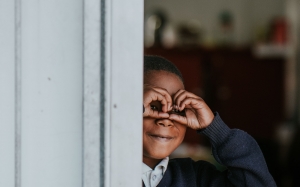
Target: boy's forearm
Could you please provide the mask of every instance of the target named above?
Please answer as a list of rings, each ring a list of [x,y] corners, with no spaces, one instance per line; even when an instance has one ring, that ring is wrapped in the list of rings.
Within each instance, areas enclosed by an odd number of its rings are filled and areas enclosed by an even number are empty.
[[[225,165],[229,170],[231,174],[228,178],[229,180],[243,182],[247,185],[260,183],[261,185],[270,186],[276,186],[274,181],[268,170],[265,160],[261,151],[257,143],[250,135],[243,131],[236,129],[231,129],[225,124],[217,113],[211,125],[199,132],[208,136],[211,142],[214,156],[217,161],[221,164]],[[244,181],[240,181],[242,176]]]

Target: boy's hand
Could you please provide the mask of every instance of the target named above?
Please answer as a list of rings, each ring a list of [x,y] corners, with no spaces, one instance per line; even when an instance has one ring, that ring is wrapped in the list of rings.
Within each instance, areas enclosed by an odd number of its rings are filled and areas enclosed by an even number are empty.
[[[207,127],[213,121],[214,115],[213,113],[204,101],[203,99],[192,93],[188,92],[184,90],[179,90],[174,96],[174,108],[180,111],[185,110],[185,116],[181,116],[176,114],[170,114],[169,120],[170,119],[176,121],[189,127],[196,130],[202,129]]]
[[[167,90],[166,90],[162,88],[156,87],[146,84],[144,84],[144,92],[143,99],[144,97],[143,105],[145,109],[144,114],[143,112],[143,117],[163,118],[167,118],[170,116],[167,112],[171,110],[172,108],[172,99]]]

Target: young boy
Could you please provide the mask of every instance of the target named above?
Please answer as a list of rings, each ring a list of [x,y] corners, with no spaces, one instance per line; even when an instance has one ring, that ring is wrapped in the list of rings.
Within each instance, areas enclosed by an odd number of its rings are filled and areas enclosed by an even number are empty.
[[[203,100],[198,96],[185,90],[182,75],[175,65],[163,58],[154,56],[145,56],[144,61],[144,99],[143,103],[144,107],[143,120],[143,171],[142,176],[143,186],[148,187],[169,187],[167,186],[190,187],[198,186],[205,187],[209,186],[214,187],[234,186],[239,187],[272,187],[276,186],[274,181],[268,170],[262,153],[259,147],[253,138],[245,132],[235,129],[229,129],[221,119],[218,113],[213,113]],[[227,171],[222,172],[218,171],[213,165],[205,161],[194,161],[189,158],[185,158],[169,159],[169,155],[181,144],[185,136],[186,128],[191,128],[208,136],[211,142],[214,157],[220,163],[228,167]]]

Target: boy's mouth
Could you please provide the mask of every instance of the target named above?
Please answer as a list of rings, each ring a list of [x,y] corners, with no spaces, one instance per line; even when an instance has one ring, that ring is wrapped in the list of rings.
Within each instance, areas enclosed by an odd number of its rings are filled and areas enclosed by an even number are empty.
[[[168,141],[172,139],[173,139],[173,137],[165,135],[150,134],[148,134],[150,137],[156,139],[154,140],[164,141]]]

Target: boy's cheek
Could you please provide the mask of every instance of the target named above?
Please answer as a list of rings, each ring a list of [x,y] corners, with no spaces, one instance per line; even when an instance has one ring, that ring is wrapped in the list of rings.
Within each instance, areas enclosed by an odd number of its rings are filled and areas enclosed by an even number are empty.
[[[143,120],[143,126],[155,125],[155,123],[156,119],[151,117],[144,117]]]
[[[155,126],[155,119],[147,117],[145,118],[143,118],[143,131],[145,132],[150,130],[154,128],[155,128],[156,124]]]
[[[184,134],[185,134],[187,127],[187,126],[178,122],[174,122],[174,126],[179,129],[180,132],[184,132]]]

